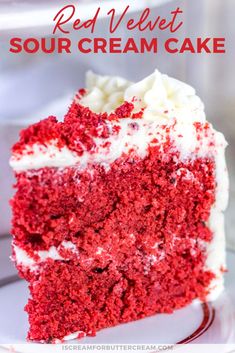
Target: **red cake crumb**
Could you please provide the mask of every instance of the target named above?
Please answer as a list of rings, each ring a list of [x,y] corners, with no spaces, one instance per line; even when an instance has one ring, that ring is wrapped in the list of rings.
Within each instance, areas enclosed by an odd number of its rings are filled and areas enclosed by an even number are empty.
[[[87,90],[83,88],[81,89],[79,89],[75,97],[75,101],[78,100],[79,101],[87,92]]]
[[[116,121],[130,117],[135,118],[142,118],[143,114],[143,110],[137,113],[132,113],[134,109],[134,104],[126,102],[118,108],[117,108],[115,112],[110,114],[104,113],[97,114],[91,111],[89,108],[85,107],[74,101],[71,106],[68,113],[65,117],[64,122],[58,122],[56,118],[52,116],[37,123],[21,131],[20,136],[20,140],[12,147],[12,152],[20,155],[24,151],[26,146],[28,147],[33,145],[36,143],[45,145],[52,140],[54,140],[59,148],[66,146],[70,149],[78,153],[78,155],[83,155],[84,150],[89,151],[95,146],[94,138],[98,137],[106,139],[112,134],[108,127],[107,122]]]
[[[134,104],[129,102],[124,102],[122,105],[115,110],[115,114],[117,115],[119,119],[122,118],[127,118],[131,117],[132,113],[134,109]]]

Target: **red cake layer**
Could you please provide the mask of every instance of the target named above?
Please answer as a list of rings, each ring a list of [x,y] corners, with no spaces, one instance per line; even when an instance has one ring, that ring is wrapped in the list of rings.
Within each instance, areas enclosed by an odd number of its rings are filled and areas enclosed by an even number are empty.
[[[194,160],[190,162],[181,162],[170,151],[161,153],[158,147],[151,147],[148,156],[142,160],[136,156],[123,156],[114,162],[108,171],[98,165],[82,172],[73,167],[63,169],[47,168],[17,174],[17,192],[12,202],[14,212],[13,227],[12,231],[16,244],[32,255],[33,251],[49,249],[51,245],[58,246],[63,240],[70,241],[77,246],[79,257],[66,261],[58,261],[48,260],[40,264],[37,271],[31,272],[26,268],[18,266],[20,273],[29,281],[32,298],[26,307],[30,323],[29,339],[49,341],[57,338],[62,339],[66,335],[80,330],[91,336],[102,328],[138,319],[155,313],[164,312],[168,313],[189,303],[196,298],[206,299],[208,285],[214,275],[205,269],[206,251],[206,243],[210,242],[213,236],[207,225],[211,207],[215,200],[215,166],[213,161],[207,158]]]
[[[25,308],[29,315],[30,329],[28,338],[32,340],[52,342],[55,337],[61,340],[70,333],[81,331],[90,336],[95,335],[98,330],[146,317],[158,313],[169,313],[188,304],[196,297],[203,297],[205,293],[205,287],[211,282],[212,274],[203,270],[201,266],[202,256],[198,253],[190,264],[186,250],[185,258],[179,255],[156,265],[151,266],[150,272],[146,273],[144,262],[146,257],[138,253],[125,259],[124,263],[118,265],[111,261],[107,266],[100,268],[96,267],[88,271],[73,263],[55,262],[49,262],[42,267],[42,273],[39,280],[31,283],[30,288],[32,297]]]

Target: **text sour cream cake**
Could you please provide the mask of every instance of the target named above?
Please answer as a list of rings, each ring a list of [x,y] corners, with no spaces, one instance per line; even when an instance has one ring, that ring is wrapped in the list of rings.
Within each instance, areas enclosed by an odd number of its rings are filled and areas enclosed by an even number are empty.
[[[30,297],[26,306],[30,325],[28,336],[30,340],[45,342],[57,342],[69,339],[95,335],[101,329],[136,320],[158,313],[170,313],[191,303],[196,299],[203,301],[216,299],[223,289],[223,274],[225,270],[224,212],[228,197],[228,179],[224,154],[226,142],[222,134],[214,130],[211,124],[206,121],[203,105],[193,88],[179,81],[155,71],[151,76],[135,84],[118,77],[99,76],[92,73],[87,74],[87,88],[78,92],[62,123],[52,116],[21,131],[19,142],[14,145],[10,163],[15,172],[16,180],[16,192],[12,201],[13,217],[13,257],[20,275],[29,282]]]

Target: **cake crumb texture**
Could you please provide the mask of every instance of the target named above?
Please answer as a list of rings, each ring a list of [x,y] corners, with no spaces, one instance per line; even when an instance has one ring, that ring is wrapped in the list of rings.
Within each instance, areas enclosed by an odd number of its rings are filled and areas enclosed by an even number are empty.
[[[30,329],[28,337],[32,340],[50,342],[54,339],[62,339],[67,335],[80,330],[88,335],[94,335],[100,329],[135,320],[157,313],[169,313],[190,303],[196,298],[205,299],[214,274],[205,268],[206,254],[206,244],[212,240],[213,235],[207,225],[211,208],[215,200],[215,167],[213,159],[203,158],[183,162],[178,159],[177,152],[161,153],[158,145],[149,149],[148,157],[142,159],[135,155],[124,155],[112,164],[107,172],[100,164],[80,172],[76,167],[62,168],[45,168],[17,173],[16,194],[12,202],[14,213],[13,225],[14,243],[35,257],[35,251],[47,250],[52,246],[58,247],[63,241],[70,242],[76,246],[77,252],[66,261],[49,259],[39,263],[36,272],[18,264],[20,275],[29,281],[31,294],[26,310],[29,315]]]

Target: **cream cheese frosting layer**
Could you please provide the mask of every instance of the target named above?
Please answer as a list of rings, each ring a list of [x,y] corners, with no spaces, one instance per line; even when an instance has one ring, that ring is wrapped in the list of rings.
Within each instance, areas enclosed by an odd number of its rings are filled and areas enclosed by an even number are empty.
[[[129,154],[130,150],[134,151],[140,158],[144,158],[148,153],[149,146],[154,145],[159,145],[161,149],[167,138],[170,138],[172,151],[178,151],[180,160],[185,160],[188,158],[195,158],[208,156],[212,157],[217,154],[216,148],[224,149],[226,146],[226,142],[222,134],[213,130],[211,126],[206,133],[204,130],[199,137],[196,127],[190,123],[180,123],[170,124],[168,130],[156,121],[147,122],[146,120],[142,119],[135,120],[127,118],[114,123],[115,125],[120,127],[119,133],[112,135],[107,139],[95,138],[95,145],[91,151],[84,150],[82,157],[67,148],[69,147],[57,148],[57,140],[52,140],[43,145],[36,143],[31,146],[26,146],[25,150],[20,154],[13,155],[10,161],[11,167],[17,172],[48,167],[64,167],[75,166],[81,170],[85,169],[88,165],[101,164],[108,170],[111,164],[124,154]],[[109,121],[109,128],[112,129],[113,123]]]
[[[70,256],[72,255],[76,255],[76,257],[79,257],[79,253],[77,248],[75,244],[74,244],[70,241],[63,241],[60,245],[59,247],[52,246],[47,250],[39,250],[34,252],[34,256],[37,256],[37,260],[33,257],[27,253],[27,251],[17,246],[13,243],[14,254],[14,258],[17,264],[29,269],[32,271],[36,270],[38,265],[39,264],[49,259],[56,261],[66,261],[70,260]],[[65,250],[69,251],[66,257],[62,256],[60,252],[62,251]]]
[[[120,106],[125,101],[134,103],[135,111],[138,112],[144,108],[143,118],[149,121],[153,121],[157,120],[161,123],[166,123],[171,119],[176,119],[181,122],[205,122],[206,120],[203,103],[197,95],[194,88],[180,81],[160,73],[157,69],[153,74],[137,83],[132,83],[122,78],[96,75],[92,72],[88,72],[86,81],[87,93],[80,100],[80,104],[88,107],[93,111],[97,113],[105,112],[110,113]]]
[[[121,156],[122,153],[128,153],[128,149],[133,148],[141,158],[145,156],[149,145],[154,136],[161,144],[167,136],[161,125],[175,125],[175,129],[171,129],[171,139],[178,150],[182,158],[186,158],[195,152],[195,148],[199,147],[199,156],[208,153],[209,146],[200,146],[203,142],[198,142],[192,122],[206,122],[203,104],[192,87],[155,70],[153,74],[141,81],[134,84],[120,77],[100,76],[88,71],[86,94],[79,99],[79,103],[90,108],[93,112],[112,112],[125,101],[133,102],[135,108],[133,112],[140,112],[143,108],[143,119],[131,119],[127,117],[116,122],[106,122],[111,132],[114,124],[119,126],[120,130],[117,136],[111,134],[110,138],[104,140],[111,146],[103,149],[104,139],[95,139],[96,147],[89,153],[85,151],[81,157],[66,147],[58,149],[56,141],[52,140],[42,145],[36,143],[32,146],[26,146],[24,151],[20,155],[14,154],[9,163],[15,171],[21,171],[46,167],[60,167],[71,166],[79,164],[80,168],[84,168],[90,163],[102,163],[107,166]],[[134,122],[137,129],[132,128]],[[208,138],[204,142],[207,144]]]

